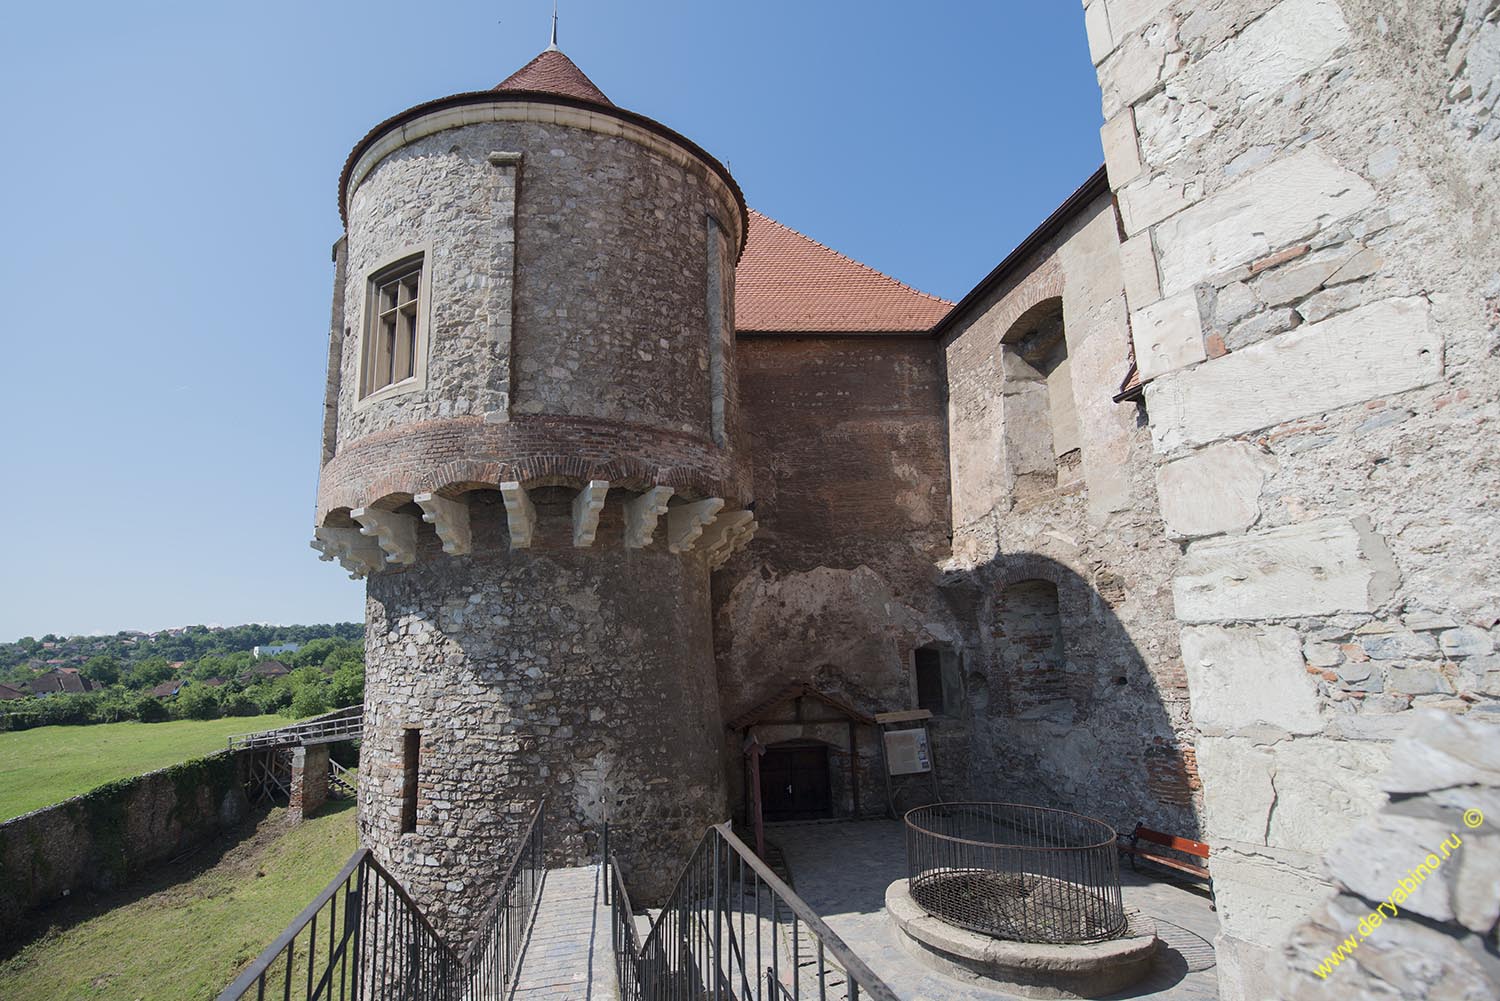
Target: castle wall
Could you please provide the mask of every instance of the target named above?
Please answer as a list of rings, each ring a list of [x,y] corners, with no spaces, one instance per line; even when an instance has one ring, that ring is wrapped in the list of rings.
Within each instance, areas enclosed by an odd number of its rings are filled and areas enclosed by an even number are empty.
[[[1266,958],[1330,890],[1319,859],[1383,802],[1375,776],[1420,708],[1493,719],[1500,690],[1493,569],[1500,554],[1492,503],[1500,487],[1493,446],[1500,382],[1493,359],[1500,313],[1495,177],[1500,176],[1495,109],[1500,46],[1494,2],[1390,5],[1360,0],[1224,0],[1212,3],[1091,0],[1085,6],[1089,41],[1103,91],[1104,145],[1128,240],[1122,251],[1134,343],[1144,379],[1168,533],[1186,549],[1172,582],[1195,719],[1222,934],[1217,943],[1225,999],[1287,996],[1267,979]],[[1433,978],[1469,966],[1452,925],[1420,949]],[[1402,998],[1427,994],[1363,951],[1374,965],[1357,973]],[[1398,845],[1389,829],[1373,840]]]
[[[913,649],[927,643],[961,644],[951,612],[939,592],[936,565],[947,553],[948,486],[942,411],[942,386],[935,343],[930,336],[873,335],[857,337],[741,336],[737,342],[741,397],[753,471],[758,531],[754,543],[715,577],[716,648],[724,716],[730,720],[794,682],[807,682],[869,713],[914,706]],[[861,810],[883,812],[885,794],[877,746],[869,735],[860,735]],[[761,739],[824,739],[835,756],[847,754],[846,727],[769,730]],[[739,735],[729,734],[725,753],[734,809],[741,810]],[[842,783],[848,760],[844,756],[832,770]],[[956,747],[938,758],[961,760]]]
[[[961,579],[970,594],[964,672],[971,739],[965,778],[972,797],[1037,803],[1094,815],[1128,831],[1137,821],[1185,835],[1196,831],[1199,800],[1192,729],[1169,584],[1178,553],[1162,536],[1150,439],[1135,406],[1112,400],[1130,364],[1116,222],[1110,199],[1101,194],[948,324],[943,337],[953,494],[953,557],[944,568],[949,579]],[[1029,362],[1028,338],[1053,336],[1060,316],[1067,363],[1046,380]],[[1052,402],[1069,398],[1073,414]]]
[[[613,821],[611,849],[621,857],[633,894],[648,902],[661,897],[707,827],[726,818],[706,564],[697,554],[671,554],[662,544],[634,551],[622,547],[623,519],[619,504],[606,504],[595,547],[577,550],[571,545],[570,490],[536,490],[540,530],[531,550],[509,551],[503,503],[489,491],[469,496],[475,555],[445,558],[433,537],[424,537],[418,563],[370,577],[367,607],[366,704],[360,795],[361,835],[444,932],[463,942],[487,904],[532,805],[548,797],[546,840],[550,864],[585,863],[607,816]],[[419,782],[414,832],[402,833],[405,729],[420,729]]]

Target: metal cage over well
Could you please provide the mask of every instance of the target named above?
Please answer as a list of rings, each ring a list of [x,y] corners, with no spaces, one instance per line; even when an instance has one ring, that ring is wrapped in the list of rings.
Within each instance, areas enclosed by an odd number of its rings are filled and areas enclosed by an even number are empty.
[[[933,804],[909,811],[905,816],[910,894],[920,907],[945,922],[998,938],[1037,943],[1084,943],[1119,937],[1128,930],[1120,886],[1115,831],[1103,822],[1070,812],[1015,804],[970,802]]]

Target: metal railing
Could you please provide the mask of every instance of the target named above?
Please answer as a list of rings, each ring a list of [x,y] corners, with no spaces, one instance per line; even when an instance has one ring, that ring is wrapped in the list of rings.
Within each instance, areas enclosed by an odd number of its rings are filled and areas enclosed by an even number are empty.
[[[480,922],[480,932],[465,959],[467,989],[465,1001],[503,1001],[508,997],[543,876],[544,867],[543,844],[545,799],[536,806],[524,831],[517,843],[510,863],[489,908]]]
[[[368,849],[360,849],[315,900],[219,997],[218,1001],[281,999],[285,1001],[355,1001],[365,998],[383,1001],[455,1001],[459,961],[404,890],[375,859]]]
[[[243,750],[360,739],[362,732],[363,706],[356,705],[341,708],[307,720],[276,729],[233,735],[228,738],[229,750]]]
[[[909,885],[913,900],[927,912],[948,923],[998,938],[1041,943],[1080,943],[1120,937],[1127,928],[1118,871],[1115,831],[1102,821],[1064,811],[1006,803],[939,803],[910,810],[905,816]]]
[[[897,995],[725,824],[712,827],[698,845],[642,944],[639,939],[629,897],[614,858],[606,855],[616,967],[623,1001],[794,1001],[804,998],[895,1001]]]

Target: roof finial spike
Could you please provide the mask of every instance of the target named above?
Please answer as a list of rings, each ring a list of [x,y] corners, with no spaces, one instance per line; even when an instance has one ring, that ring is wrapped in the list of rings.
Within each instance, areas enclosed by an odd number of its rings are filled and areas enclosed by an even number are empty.
[[[560,51],[558,46],[557,29],[558,16],[557,9],[557,2],[554,0],[554,9],[552,15],[551,37],[548,51]]]

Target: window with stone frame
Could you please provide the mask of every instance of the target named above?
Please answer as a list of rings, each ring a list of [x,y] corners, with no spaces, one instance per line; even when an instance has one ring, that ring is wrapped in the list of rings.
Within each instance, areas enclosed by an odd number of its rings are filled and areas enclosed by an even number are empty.
[[[369,301],[362,357],[361,398],[415,378],[419,373],[425,336],[422,288],[424,255],[417,254],[379,271],[370,278]]]

